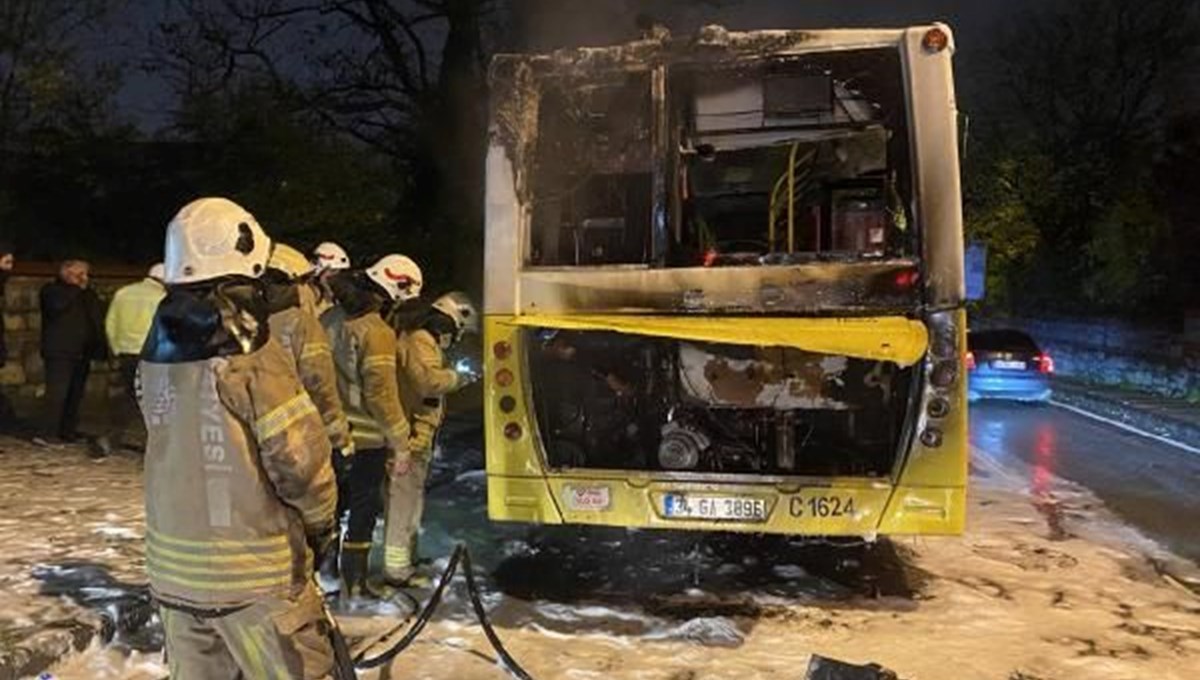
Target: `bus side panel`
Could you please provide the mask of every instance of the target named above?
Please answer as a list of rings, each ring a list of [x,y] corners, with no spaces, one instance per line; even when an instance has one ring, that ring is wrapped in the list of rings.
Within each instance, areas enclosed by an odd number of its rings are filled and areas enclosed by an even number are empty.
[[[552,524],[562,524],[562,517],[550,492],[538,452],[536,422],[529,410],[524,384],[523,353],[515,326],[499,323],[495,317],[485,317],[484,328],[485,373],[484,382],[485,455],[488,480],[488,515],[491,520]],[[506,347],[507,351],[497,351],[497,347]],[[509,377],[499,377],[505,371]]]
[[[488,475],[544,478],[545,471],[538,452],[536,420],[531,412],[531,401],[526,394],[524,360],[524,352],[519,340],[520,332],[515,325],[502,323],[507,317],[485,317],[484,329],[485,357],[484,396],[486,468]],[[500,358],[495,348],[502,344],[508,348],[504,359]],[[511,405],[511,411],[504,412],[505,405]]]
[[[880,535],[957,535],[962,533],[965,525],[966,491],[965,487],[922,487],[900,486],[895,489],[879,529]]]
[[[922,234],[927,304],[939,309],[961,305],[965,297],[963,266],[963,235],[958,140],[958,120],[952,68],[952,48],[930,52],[922,43],[927,27],[907,29],[904,40],[906,75],[909,80],[909,100],[912,140],[916,171],[917,221],[924,227]],[[938,25],[945,33],[950,34],[949,27]]]
[[[966,349],[966,311],[961,309],[949,314],[959,356],[957,378],[951,387],[939,391],[951,406],[944,417],[933,419],[927,415],[928,401],[922,404],[922,413],[918,419],[911,448],[900,471],[897,487],[880,526],[882,534],[960,534],[964,529],[969,460],[968,427],[967,376],[963,359]],[[916,434],[932,427],[942,432],[941,445],[927,448]]]
[[[512,477],[504,477],[488,474],[488,515],[491,520],[546,524],[561,524],[563,521],[544,478]]]

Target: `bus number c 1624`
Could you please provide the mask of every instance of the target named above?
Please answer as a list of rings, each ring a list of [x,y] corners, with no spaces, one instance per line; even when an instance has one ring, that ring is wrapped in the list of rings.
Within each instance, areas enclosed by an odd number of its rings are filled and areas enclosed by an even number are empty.
[[[805,517],[824,518],[850,516],[854,516],[854,499],[850,496],[841,497],[833,495],[831,496],[814,496],[805,498],[798,496],[791,497],[789,504],[789,511],[792,517]]]

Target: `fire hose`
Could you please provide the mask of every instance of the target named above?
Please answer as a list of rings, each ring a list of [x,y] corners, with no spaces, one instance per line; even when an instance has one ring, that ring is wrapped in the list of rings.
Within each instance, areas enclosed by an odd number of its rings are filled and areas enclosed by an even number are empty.
[[[441,605],[445,591],[460,568],[466,582],[467,592],[477,619],[483,629],[485,636],[509,675],[520,680],[533,679],[508,652],[491,624],[482,601],[473,570],[469,552],[465,544],[460,543],[455,548],[432,594],[402,638],[378,654],[368,657],[369,647],[352,657],[347,644],[332,616],[327,616],[330,623],[339,680],[353,680],[356,676],[356,670],[369,670],[385,665],[409,648],[421,633]],[[372,646],[395,635],[405,626],[406,622],[397,626],[378,638]]]

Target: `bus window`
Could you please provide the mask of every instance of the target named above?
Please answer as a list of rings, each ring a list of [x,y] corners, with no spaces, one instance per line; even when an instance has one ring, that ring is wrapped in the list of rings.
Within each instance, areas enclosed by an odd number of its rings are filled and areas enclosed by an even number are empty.
[[[593,77],[584,82],[565,77],[543,79],[539,108],[539,124],[534,163],[532,220],[527,263],[538,266],[593,265],[642,263],[647,257],[651,211],[650,83],[646,73],[621,74],[599,79]]]
[[[685,112],[679,169],[680,211],[672,260],[677,266],[779,264],[817,259],[855,260],[912,257],[917,249],[909,218],[911,174],[905,106],[898,51],[886,49],[792,57],[730,68],[714,76],[710,71],[691,72],[685,67],[673,74],[678,107]]]

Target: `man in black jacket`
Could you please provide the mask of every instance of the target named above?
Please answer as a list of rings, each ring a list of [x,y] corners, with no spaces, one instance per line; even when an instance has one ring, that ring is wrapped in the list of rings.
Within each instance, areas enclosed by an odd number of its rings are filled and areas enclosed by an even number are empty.
[[[42,435],[47,441],[71,442],[77,438],[80,406],[83,399],[91,361],[104,358],[107,354],[104,327],[104,314],[100,300],[89,284],[89,264],[80,260],[68,260],[61,264],[58,279],[46,285],[40,290],[41,327],[41,352],[45,365],[46,386]]]

